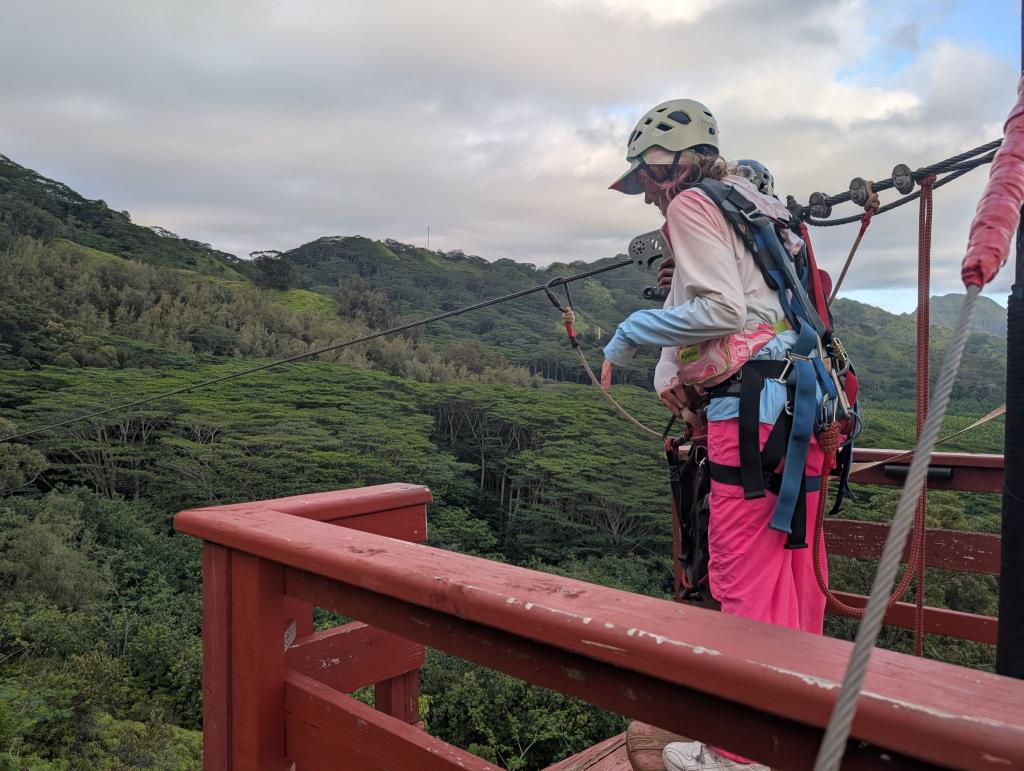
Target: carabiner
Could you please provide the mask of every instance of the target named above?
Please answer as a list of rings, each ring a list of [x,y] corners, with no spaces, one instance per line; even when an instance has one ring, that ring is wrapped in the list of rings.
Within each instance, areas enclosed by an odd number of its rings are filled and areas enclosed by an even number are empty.
[[[563,314],[574,309],[573,301],[570,292],[568,283],[564,277],[560,276],[556,276],[544,285],[544,290],[550,302]],[[561,285],[563,287],[568,305],[564,307],[553,292],[551,286]]]

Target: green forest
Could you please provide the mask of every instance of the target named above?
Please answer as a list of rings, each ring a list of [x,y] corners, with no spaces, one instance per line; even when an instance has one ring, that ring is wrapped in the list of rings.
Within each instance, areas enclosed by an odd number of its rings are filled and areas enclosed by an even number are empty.
[[[541,293],[340,351],[0,444],[0,769],[199,769],[201,754],[201,544],[172,530],[172,518],[179,509],[398,481],[428,485],[435,499],[428,513],[430,545],[656,596],[671,597],[671,514],[662,447],[624,422],[587,382],[566,340],[560,315]],[[263,251],[244,260],[153,228],[0,157],[0,437],[177,389],[599,266],[620,258],[539,267],[352,236],[323,238],[287,252]],[[540,768],[622,730],[623,718],[431,650],[422,677],[421,712],[428,731],[510,769]],[[913,318],[845,300],[836,303],[836,324],[863,381],[864,446],[907,448],[914,438]],[[996,303],[987,301],[970,342],[946,429],[956,431],[1003,402],[1006,351]],[[638,306],[649,277],[627,267],[572,285],[581,342],[593,367],[618,321]],[[998,497],[934,492],[929,497],[930,526],[998,533]],[[996,610],[996,582],[991,577],[930,571],[928,603],[991,616]],[[669,416],[649,388],[656,352],[619,371],[614,393],[636,417],[660,429]],[[991,670],[991,647],[929,636],[925,655]],[[843,516],[885,521],[893,512],[899,491],[862,486]],[[829,561],[835,587],[864,593],[873,575],[873,563],[836,558]],[[1002,424],[996,421],[963,436],[945,449],[1002,452]],[[948,314],[935,314],[932,358],[937,364],[948,338]],[[886,630],[883,645],[907,651],[910,633]],[[852,639],[853,622],[829,618],[827,633]]]

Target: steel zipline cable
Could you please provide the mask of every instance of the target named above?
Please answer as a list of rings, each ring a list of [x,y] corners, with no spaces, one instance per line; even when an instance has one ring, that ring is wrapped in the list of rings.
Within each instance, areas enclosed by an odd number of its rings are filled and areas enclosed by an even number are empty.
[[[995,152],[1004,141],[1000,138],[925,167],[912,171],[909,175],[916,183],[930,176],[959,171],[965,171],[991,162]],[[844,217],[842,222],[824,219],[814,221],[810,219],[811,205],[800,207],[799,216],[812,224],[822,226],[845,224],[856,220]],[[835,195],[822,197],[820,204],[830,207],[851,200],[851,191],[847,191]],[[891,177],[871,184],[873,191],[878,193],[895,187],[895,180]],[[900,199],[893,204],[900,205],[917,197],[917,194],[911,194],[906,201]],[[896,208],[891,203],[888,208]]]
[[[292,363],[406,331],[435,322],[544,291],[554,286],[560,286],[634,264],[631,259],[607,265],[564,278],[560,277],[545,285],[539,285],[486,300],[464,307],[413,321],[336,344],[253,367],[158,394],[46,425],[27,431],[0,438],[0,442],[6,442],[147,404]]]
[[[985,155],[975,159],[950,166],[936,174],[950,172],[933,184],[933,190],[957,179],[973,169],[992,162],[995,153],[992,151]],[[861,220],[862,215],[858,214],[834,219],[816,219],[806,215],[806,220],[811,226],[826,227],[850,224]],[[917,190],[879,208],[875,213],[876,215],[885,213],[919,198],[921,194],[921,190]],[[826,200],[827,202],[838,198],[840,203],[849,200],[850,194],[846,193]],[[881,187],[882,183],[877,185],[873,184],[872,189],[877,193]],[[804,207],[803,212],[808,212],[811,207]],[[929,168],[934,168],[942,164],[937,164]],[[915,180],[919,173],[915,172]]]

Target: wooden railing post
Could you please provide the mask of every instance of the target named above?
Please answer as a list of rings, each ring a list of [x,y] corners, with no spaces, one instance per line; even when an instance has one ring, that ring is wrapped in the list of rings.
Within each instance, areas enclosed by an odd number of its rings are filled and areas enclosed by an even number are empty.
[[[419,707],[420,673],[418,669],[375,684],[375,707],[380,711],[412,725],[420,724]]]
[[[204,541],[203,549],[203,771],[228,771],[231,767],[230,703],[231,693],[231,567],[230,563],[231,551],[225,547]]]
[[[231,768],[282,771],[284,760],[284,656],[285,648],[284,579],[282,565],[235,550],[231,555]]]

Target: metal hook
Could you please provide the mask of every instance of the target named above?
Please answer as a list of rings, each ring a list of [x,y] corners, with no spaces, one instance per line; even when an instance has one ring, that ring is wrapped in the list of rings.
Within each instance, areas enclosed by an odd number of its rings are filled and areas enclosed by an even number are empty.
[[[544,290],[550,302],[563,314],[570,310],[574,309],[573,301],[570,292],[568,283],[564,277],[560,276],[556,276],[544,285]],[[552,287],[561,285],[564,289],[568,305],[564,307],[552,290]]]

